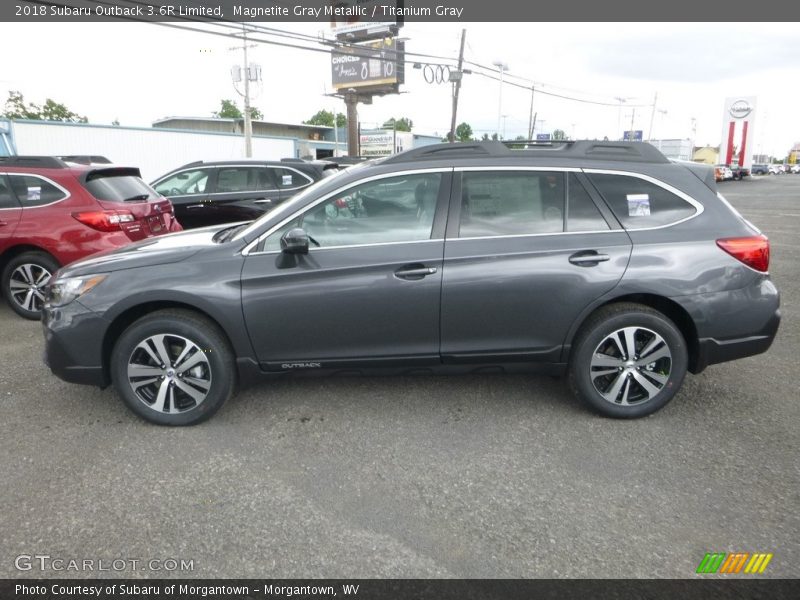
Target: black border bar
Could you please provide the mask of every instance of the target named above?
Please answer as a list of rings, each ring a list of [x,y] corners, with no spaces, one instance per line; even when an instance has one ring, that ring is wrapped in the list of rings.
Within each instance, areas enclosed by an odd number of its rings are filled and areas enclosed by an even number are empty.
[[[749,0],[668,0],[653,1],[633,0],[598,0],[582,3],[541,0],[399,0],[405,12],[400,19],[406,22],[558,22],[578,21],[607,22],[765,22],[779,20],[783,22],[800,20],[800,2],[788,2],[775,7],[774,11],[760,10]],[[324,12],[325,7],[352,0],[3,0],[0,4],[0,21],[19,22],[55,22],[168,21],[226,21],[259,23],[304,22],[330,23],[332,17]],[[355,18],[364,21],[390,21],[396,19],[381,12],[383,6],[397,5],[398,0],[368,0],[369,14]],[[536,31],[532,28],[529,43],[535,43]],[[609,31],[609,36],[620,35],[620,31]],[[253,16],[255,9],[262,9],[262,14]]]
[[[559,580],[545,579],[517,580],[495,579],[488,580],[362,579],[299,580],[261,579],[236,580],[232,579],[34,579],[0,580],[0,597],[4,600],[113,600],[137,598],[141,600],[267,600],[283,599],[326,600],[349,598],[360,600],[557,600],[568,598],[583,598],[595,600],[611,600],[633,598],[644,600],[674,599],[733,600],[779,600],[800,598],[800,579],[748,579],[732,577],[663,580],[624,580],[602,579]],[[344,586],[350,586],[350,593],[346,595]],[[324,590],[331,587],[335,595]]]

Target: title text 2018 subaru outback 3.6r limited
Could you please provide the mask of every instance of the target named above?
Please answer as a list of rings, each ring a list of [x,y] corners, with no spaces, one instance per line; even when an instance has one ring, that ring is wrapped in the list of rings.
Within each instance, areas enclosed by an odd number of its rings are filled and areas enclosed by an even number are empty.
[[[158,424],[187,425],[209,418],[232,394],[236,384],[289,373],[471,371],[489,368],[567,373],[574,392],[597,412],[614,417],[641,417],[660,409],[677,393],[687,370],[696,374],[709,365],[767,351],[778,329],[780,296],[768,276],[769,242],[716,192],[712,170],[670,162],[652,146],[640,143],[574,142],[515,150],[497,143],[428,146],[351,168],[323,181],[250,224],[219,226],[145,241],[65,267],[50,286],[43,315],[47,362],[54,373],[67,381],[114,387],[134,413]]]

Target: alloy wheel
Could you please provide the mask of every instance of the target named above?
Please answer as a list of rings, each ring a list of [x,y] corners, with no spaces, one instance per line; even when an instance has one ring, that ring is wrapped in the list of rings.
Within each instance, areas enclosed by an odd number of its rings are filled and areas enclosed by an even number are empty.
[[[15,268],[10,277],[9,285],[11,297],[15,303],[26,311],[35,312],[40,311],[44,302],[44,289],[53,274],[42,265],[34,263],[24,263]]]
[[[590,378],[596,391],[609,403],[625,406],[641,404],[649,401],[661,392],[669,379],[672,369],[672,355],[668,345],[662,336],[649,329],[632,326],[619,329],[606,336],[595,349],[590,362]]]
[[[211,368],[206,351],[186,337],[170,334],[158,334],[146,338],[135,347],[128,360],[127,369],[128,382],[137,398],[150,409],[159,413],[170,414],[184,413],[197,408],[206,398],[211,388],[212,381]]]

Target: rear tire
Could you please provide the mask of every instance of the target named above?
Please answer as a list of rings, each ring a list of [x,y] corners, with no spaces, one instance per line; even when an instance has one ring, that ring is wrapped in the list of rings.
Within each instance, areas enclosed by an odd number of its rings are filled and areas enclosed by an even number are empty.
[[[618,303],[600,309],[584,324],[576,337],[569,363],[569,383],[575,395],[595,411],[605,416],[617,418],[639,418],[660,410],[672,399],[680,388],[687,370],[688,354],[685,340],[673,322],[662,313],[643,305],[631,303]]]
[[[55,259],[45,252],[31,251],[12,258],[4,268],[1,277],[2,293],[13,310],[19,315],[27,319],[36,320],[41,319],[41,309],[44,302],[44,287],[59,267]]]
[[[140,417],[155,424],[177,426],[197,424],[213,416],[233,394],[236,382],[236,370],[234,356],[226,337],[213,322],[192,311],[169,309],[155,312],[136,321],[125,330],[116,343],[112,352],[110,368],[113,385],[127,406]]]

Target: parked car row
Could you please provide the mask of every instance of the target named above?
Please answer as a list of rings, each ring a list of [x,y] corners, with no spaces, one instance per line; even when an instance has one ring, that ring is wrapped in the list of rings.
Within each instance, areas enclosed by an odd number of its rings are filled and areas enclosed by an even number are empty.
[[[764,175],[768,174],[772,175],[789,174],[796,174],[800,173],[800,164],[753,164],[751,170],[752,174],[759,174]]]
[[[250,223],[228,224],[148,239],[65,266],[48,285],[43,312],[46,362],[54,374],[69,382],[113,387],[131,410],[151,423],[188,426],[212,417],[241,384],[298,373],[380,373],[527,371],[567,374],[572,391],[594,411],[616,418],[642,417],[663,408],[678,392],[687,372],[698,373],[709,365],[767,351],[780,324],[779,295],[769,276],[769,241],[719,194],[712,169],[703,165],[673,163],[650,144],[578,141],[515,150],[499,142],[430,145],[356,166],[324,179]]]
[[[133,241],[191,228],[240,221],[251,221],[315,182],[336,172],[339,166],[332,162],[286,159],[282,161],[259,161],[195,162],[173,170],[149,185],[144,182],[138,169],[113,165],[107,158],[100,156],[18,156],[0,158],[0,288],[5,299],[18,314],[29,319],[38,319],[44,298],[43,290],[58,267],[101,251],[122,247]]]

